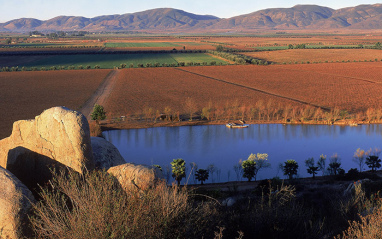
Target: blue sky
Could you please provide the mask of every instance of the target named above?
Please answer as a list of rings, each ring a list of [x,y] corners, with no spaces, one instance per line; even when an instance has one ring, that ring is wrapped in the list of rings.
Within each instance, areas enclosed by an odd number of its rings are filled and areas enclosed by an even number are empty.
[[[375,4],[379,1],[365,0],[293,0],[288,1],[284,0],[265,0],[260,1],[248,0],[188,0],[0,0],[0,22],[2,23],[11,20],[24,17],[46,20],[60,15],[93,17],[103,15],[131,13],[156,8],[170,7],[179,9],[196,14],[203,14],[214,15],[218,17],[225,18],[253,12],[259,10],[267,8],[286,7],[291,7],[297,4],[313,4],[330,7],[335,9],[363,4]]]

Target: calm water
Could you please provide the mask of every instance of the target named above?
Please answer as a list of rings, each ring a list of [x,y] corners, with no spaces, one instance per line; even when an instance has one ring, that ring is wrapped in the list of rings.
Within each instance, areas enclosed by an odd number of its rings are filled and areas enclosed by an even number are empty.
[[[155,164],[162,166],[165,176],[171,180],[170,163],[173,159],[182,158],[187,162],[187,176],[190,171],[190,163],[195,162],[199,168],[205,169],[213,163],[217,171],[206,182],[231,181],[241,180],[233,168],[237,165],[240,159],[246,160],[251,153],[265,153],[269,155],[268,160],[272,168],[261,169],[256,179],[262,179],[276,177],[285,178],[278,165],[289,159],[295,159],[299,165],[299,177],[306,177],[310,176],[306,171],[305,160],[313,156],[316,162],[321,154],[327,155],[327,166],[331,155],[337,153],[341,159],[342,167],[346,170],[359,167],[352,160],[353,155],[357,148],[365,149],[382,147],[382,125],[364,125],[355,127],[343,126],[313,125],[293,125],[265,124],[263,125],[251,125],[245,129],[230,129],[222,125],[167,127],[108,131],[103,133],[106,139],[115,145],[127,162],[150,165]],[[188,183],[194,183],[194,176],[189,176]]]

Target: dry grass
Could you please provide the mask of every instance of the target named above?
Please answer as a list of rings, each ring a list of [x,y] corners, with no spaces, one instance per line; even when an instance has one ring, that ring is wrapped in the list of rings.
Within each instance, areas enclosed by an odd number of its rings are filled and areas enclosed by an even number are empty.
[[[81,176],[71,172],[67,176],[62,173],[55,176],[50,189],[44,189],[41,194],[42,200],[34,206],[35,216],[31,219],[37,237],[42,238],[200,238],[204,237],[211,238],[213,232],[207,229],[213,225],[212,219],[216,211],[213,205],[208,203],[202,203],[195,206],[190,198],[186,188],[181,189],[176,186],[171,188],[161,182],[154,187],[143,191],[139,190],[125,192],[112,176],[103,171],[98,171]]]
[[[18,120],[31,119],[42,113],[43,110],[56,106],[65,106],[74,110],[78,110],[83,103],[90,97],[110,71],[111,70],[69,70],[67,71],[28,72],[1,72],[0,77],[0,108],[4,110],[0,123],[0,139],[8,136],[11,134],[13,122]]]

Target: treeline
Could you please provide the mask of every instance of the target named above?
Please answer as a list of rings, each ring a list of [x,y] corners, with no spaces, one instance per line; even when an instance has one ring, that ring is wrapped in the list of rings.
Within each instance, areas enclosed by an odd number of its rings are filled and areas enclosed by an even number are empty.
[[[227,102],[225,105],[214,105],[210,101],[207,106],[200,108],[193,100],[188,98],[184,104],[183,111],[175,110],[168,106],[163,109],[157,109],[150,107],[145,107],[142,111],[123,117],[127,120],[133,120],[153,122],[162,121],[200,120],[209,121],[223,121],[225,122],[239,120],[264,123],[269,122],[292,123],[306,123],[333,124],[338,121],[349,124],[355,124],[358,122],[373,123],[382,122],[382,108],[370,108],[364,111],[359,111],[355,113],[350,113],[337,107],[330,109],[326,109],[315,107],[308,105],[293,106],[289,104],[286,105],[272,100],[267,101],[259,100],[253,105],[239,104],[237,100],[231,103]],[[121,120],[119,117],[117,120]]]
[[[209,51],[210,54],[223,58],[236,63],[239,64],[248,64],[263,65],[267,65],[270,63],[267,61],[259,59],[249,56],[239,54],[230,52],[222,51],[217,51],[219,50],[215,51]]]

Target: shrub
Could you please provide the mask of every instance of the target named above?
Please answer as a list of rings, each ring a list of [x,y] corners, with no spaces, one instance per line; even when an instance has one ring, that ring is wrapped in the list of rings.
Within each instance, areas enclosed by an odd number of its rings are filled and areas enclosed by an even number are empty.
[[[104,107],[100,105],[96,104],[95,104],[93,108],[93,112],[91,114],[91,119],[94,120],[102,120],[106,119],[106,112],[104,111]]]
[[[90,122],[89,125],[90,131],[90,135],[93,137],[102,137],[102,130],[100,125],[96,122]]]
[[[92,66],[88,65],[87,64],[86,69],[91,69],[91,67]]]
[[[84,69],[84,68],[81,64],[80,66],[79,64],[78,69]]]
[[[171,188],[162,182],[153,187],[146,190],[134,190],[125,192],[115,178],[104,171],[96,171],[80,175],[74,172],[55,174],[50,189],[43,189],[40,195],[42,200],[33,206],[35,215],[30,219],[37,238],[144,238],[212,238],[208,233],[215,210],[211,203],[205,203],[194,205],[188,193],[185,188],[181,189],[176,186]]]
[[[100,66],[99,65],[95,65],[94,69],[100,69]]]

